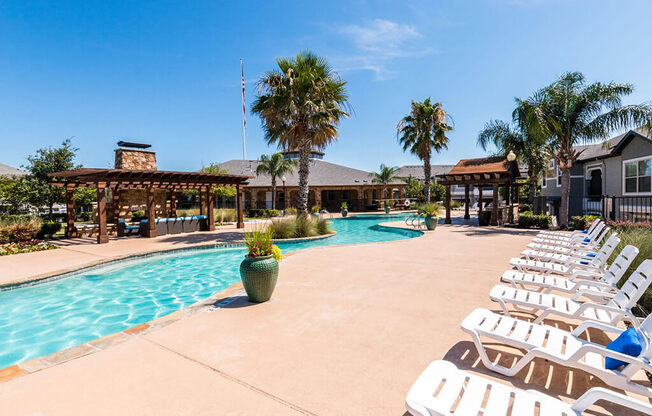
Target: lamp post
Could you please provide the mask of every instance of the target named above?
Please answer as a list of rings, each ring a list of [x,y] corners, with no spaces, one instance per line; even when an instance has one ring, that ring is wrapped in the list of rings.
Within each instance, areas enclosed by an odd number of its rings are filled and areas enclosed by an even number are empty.
[[[508,219],[510,224],[514,224],[514,214],[513,209],[514,211],[513,199],[514,201],[515,184],[513,168],[510,168],[510,186],[508,195],[510,204],[509,207]],[[507,160],[512,164],[516,160],[516,156],[514,152],[510,150],[507,156]]]
[[[282,176],[281,181],[282,179],[283,186],[284,204],[284,215],[287,208],[287,201],[286,182],[286,177],[284,176]]]

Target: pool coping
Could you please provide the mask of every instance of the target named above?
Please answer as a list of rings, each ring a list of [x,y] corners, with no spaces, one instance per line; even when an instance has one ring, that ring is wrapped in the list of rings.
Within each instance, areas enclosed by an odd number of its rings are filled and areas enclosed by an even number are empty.
[[[200,311],[211,312],[224,307],[236,300],[238,296],[245,294],[242,282],[238,282],[197,302],[176,311],[147,322],[71,347],[15,364],[0,369],[0,384],[33,373],[106,349],[114,345],[120,344],[134,337],[143,335],[193,315]],[[69,274],[100,267],[129,258],[144,258],[166,253],[187,251],[195,249],[227,248],[244,247],[244,241],[233,241],[235,242],[202,244],[189,247],[149,251],[144,253],[128,255],[97,262],[89,266],[84,266],[68,271],[17,284],[15,288],[24,287],[64,278]],[[380,227],[404,229],[421,232],[420,234],[408,239],[361,243],[344,244],[330,247],[338,247],[355,246],[367,244],[389,244],[421,237],[425,234],[422,230],[407,227],[394,221],[376,224]],[[330,234],[303,238],[273,240],[277,242],[286,242],[322,240],[334,236],[338,233],[334,232]],[[298,250],[283,255],[289,257],[304,250]],[[0,290],[13,290],[7,288],[3,285]],[[308,247],[307,250],[324,247]]]

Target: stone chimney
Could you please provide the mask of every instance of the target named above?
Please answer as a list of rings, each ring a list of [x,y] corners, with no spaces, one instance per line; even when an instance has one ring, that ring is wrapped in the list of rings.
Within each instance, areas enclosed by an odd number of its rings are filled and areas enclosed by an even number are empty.
[[[157,170],[156,156],[155,151],[143,150],[152,146],[147,144],[133,143],[120,141],[117,145],[122,146],[115,150],[115,169],[134,170]]]

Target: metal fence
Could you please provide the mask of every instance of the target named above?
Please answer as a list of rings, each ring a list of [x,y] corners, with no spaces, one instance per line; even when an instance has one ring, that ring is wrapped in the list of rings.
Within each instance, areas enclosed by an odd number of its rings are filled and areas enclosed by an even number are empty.
[[[602,195],[604,196],[593,196],[583,198],[583,206],[582,204],[583,213],[589,215],[599,215],[604,218],[616,221],[647,222],[652,222],[652,196],[627,196],[619,197]]]

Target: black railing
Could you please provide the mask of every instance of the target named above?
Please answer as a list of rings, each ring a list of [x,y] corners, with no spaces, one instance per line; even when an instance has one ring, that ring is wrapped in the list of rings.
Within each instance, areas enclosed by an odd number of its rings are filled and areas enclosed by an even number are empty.
[[[583,198],[582,210],[584,214],[591,215],[599,215],[606,219],[614,221],[643,222],[652,222],[652,196],[624,196],[620,197],[603,195],[601,196],[592,196]]]

